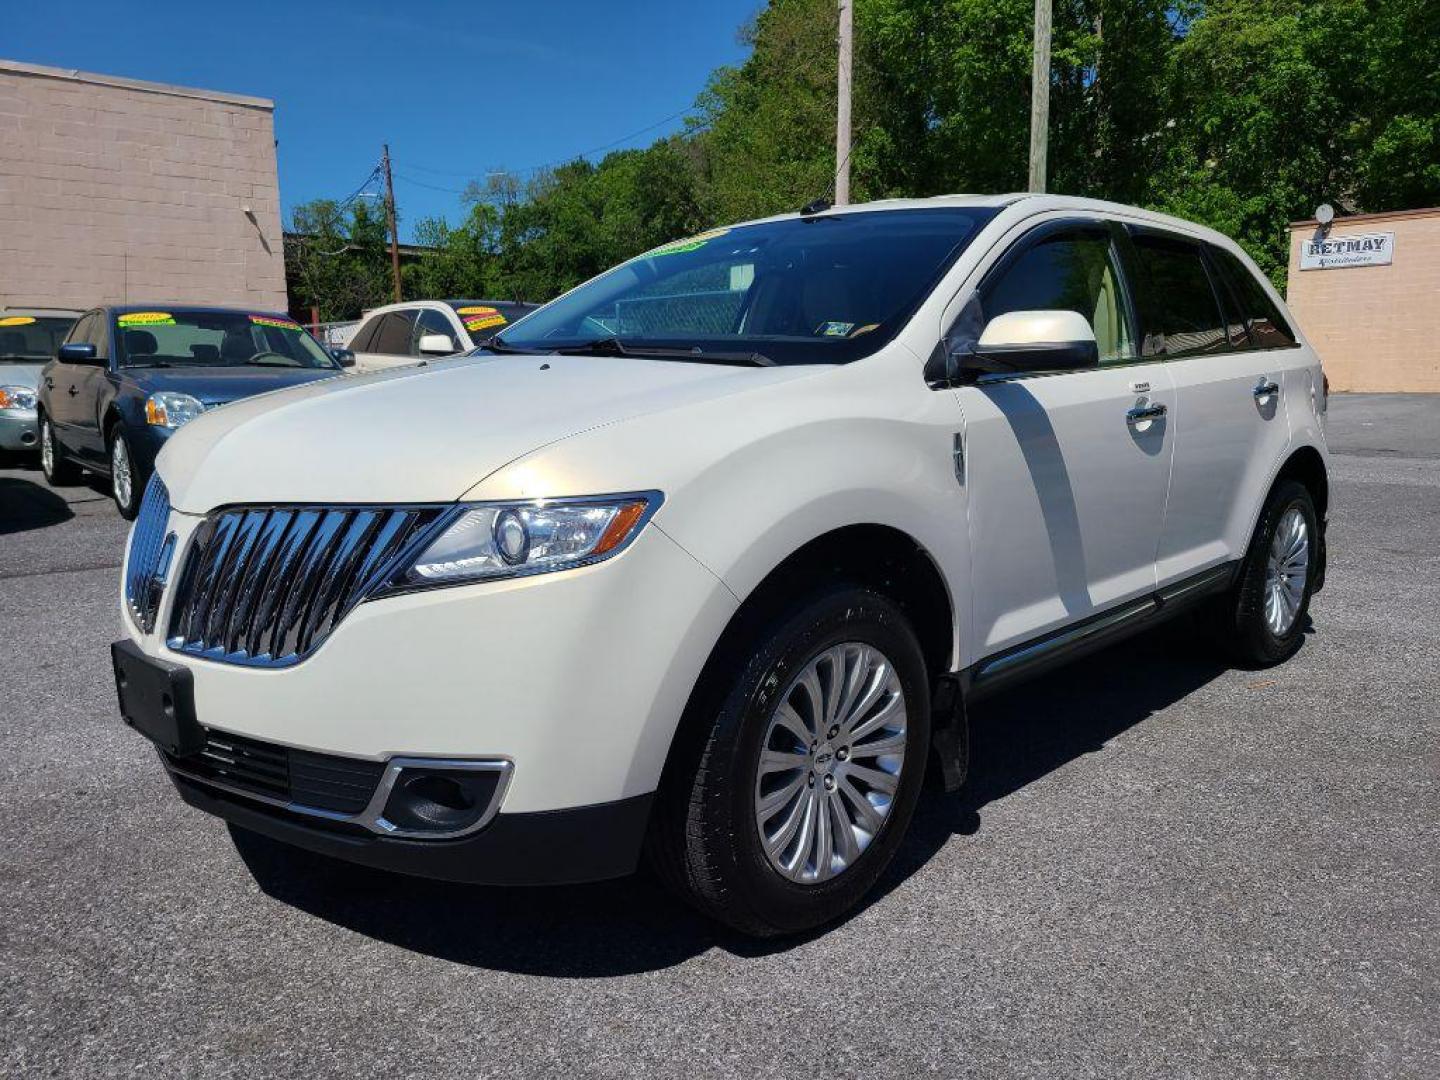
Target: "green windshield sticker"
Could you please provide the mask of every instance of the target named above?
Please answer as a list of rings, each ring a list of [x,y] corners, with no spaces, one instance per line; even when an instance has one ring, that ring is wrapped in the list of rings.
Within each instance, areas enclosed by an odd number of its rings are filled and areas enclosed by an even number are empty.
[[[146,311],[121,314],[117,321],[119,326],[124,327],[175,325],[176,321],[172,314],[165,312]]]
[[[726,228],[719,228],[657,248],[649,252],[646,257],[656,257],[689,252],[697,250],[713,239],[726,235],[730,230]]]
[[[273,327],[297,332],[302,329],[300,325],[292,320],[267,316],[251,314],[249,318],[251,322],[257,325]]]
[[[818,336],[833,337],[846,337],[855,326],[854,322],[843,322],[833,321],[822,324]]]

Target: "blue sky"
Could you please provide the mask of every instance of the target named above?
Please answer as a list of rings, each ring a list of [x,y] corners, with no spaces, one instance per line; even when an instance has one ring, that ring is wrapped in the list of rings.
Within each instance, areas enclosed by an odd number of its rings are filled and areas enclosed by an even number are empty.
[[[254,0],[241,6],[171,0],[68,0],[44,5],[11,0],[0,36],[0,56],[16,60],[267,97],[275,100],[281,192],[284,209],[316,197],[343,198],[357,187],[379,158],[381,142],[391,143],[400,212],[408,225],[429,215],[461,216],[459,194],[467,179],[495,169],[525,169],[605,146],[689,107],[714,67],[744,60],[736,32],[762,0],[409,0],[408,4],[367,0]],[[677,118],[620,144],[639,147],[682,124]]]

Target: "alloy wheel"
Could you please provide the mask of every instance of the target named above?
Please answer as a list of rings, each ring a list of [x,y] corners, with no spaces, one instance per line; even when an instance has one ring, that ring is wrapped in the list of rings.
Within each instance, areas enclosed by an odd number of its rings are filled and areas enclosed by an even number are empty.
[[[127,510],[132,505],[133,487],[133,474],[126,441],[121,433],[117,432],[113,440],[111,450],[112,487],[116,503]]]
[[[874,839],[890,814],[906,759],[907,717],[902,685],[892,663],[874,646],[852,642],[833,646],[811,660],[782,696],[768,723],[762,744],[754,795],[754,813],[762,846],[770,865],[788,880],[806,884],[826,881],[850,868]]]
[[[1302,606],[1309,568],[1309,533],[1306,518],[1298,507],[1292,506],[1282,515],[1273,535],[1266,567],[1265,618],[1271,632],[1277,637],[1283,637],[1293,626]]]

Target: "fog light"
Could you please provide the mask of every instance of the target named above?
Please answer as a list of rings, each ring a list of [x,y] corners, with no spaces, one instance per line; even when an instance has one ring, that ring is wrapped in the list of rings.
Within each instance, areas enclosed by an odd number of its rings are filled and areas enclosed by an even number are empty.
[[[406,766],[400,770],[383,811],[383,823],[391,827],[391,831],[442,836],[466,831],[481,823],[489,812],[503,773],[494,769],[480,771],[473,769],[413,766]]]

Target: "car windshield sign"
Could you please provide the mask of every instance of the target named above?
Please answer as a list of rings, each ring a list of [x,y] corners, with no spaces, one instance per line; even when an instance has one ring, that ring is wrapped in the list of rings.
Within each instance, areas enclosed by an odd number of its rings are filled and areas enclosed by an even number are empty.
[[[125,312],[115,317],[120,364],[126,367],[238,367],[242,366],[333,370],[338,365],[299,324],[283,316],[235,311],[165,309]]]
[[[501,336],[501,351],[587,351],[588,343],[605,342],[601,355],[622,355],[615,342],[642,356],[645,345],[664,352],[664,358],[705,360],[707,354],[758,355],[777,364],[844,363],[874,352],[895,335],[994,210],[986,208],[947,208],[830,213],[709,231],[661,246],[615,268],[538,311]]]

